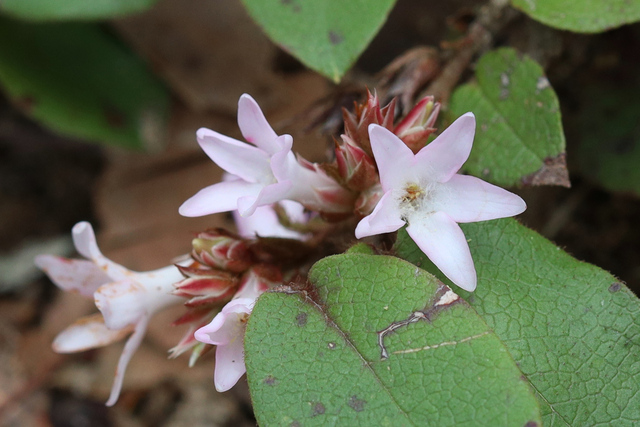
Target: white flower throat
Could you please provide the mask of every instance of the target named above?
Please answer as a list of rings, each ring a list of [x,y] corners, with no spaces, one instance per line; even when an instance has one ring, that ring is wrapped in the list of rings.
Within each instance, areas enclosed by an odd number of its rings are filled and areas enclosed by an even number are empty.
[[[434,212],[432,200],[435,192],[435,186],[432,182],[425,185],[411,182],[406,184],[398,198],[398,204],[401,214],[402,219],[408,222],[411,217],[417,213],[424,215]]]

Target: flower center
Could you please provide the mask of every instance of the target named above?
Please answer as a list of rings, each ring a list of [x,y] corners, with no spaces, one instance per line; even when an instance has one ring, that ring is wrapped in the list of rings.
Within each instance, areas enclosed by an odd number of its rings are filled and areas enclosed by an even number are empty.
[[[432,189],[432,185],[422,185],[415,183],[408,183],[404,188],[399,198],[399,205],[402,218],[409,223],[409,217],[413,214],[419,212],[422,214],[426,214],[430,213],[429,202],[433,193]]]

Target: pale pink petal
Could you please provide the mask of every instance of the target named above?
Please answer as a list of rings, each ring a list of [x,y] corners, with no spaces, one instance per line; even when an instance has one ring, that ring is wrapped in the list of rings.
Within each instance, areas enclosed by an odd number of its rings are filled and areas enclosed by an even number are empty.
[[[406,223],[401,217],[397,201],[393,199],[393,191],[388,191],[381,198],[372,213],[361,220],[356,227],[355,234],[358,239],[368,236],[396,231]]]
[[[466,238],[457,223],[446,214],[442,212],[436,212],[428,215],[417,214],[409,218],[408,234],[433,263],[454,283],[463,289],[471,292],[476,288],[477,280],[475,269]]]
[[[214,372],[214,384],[218,392],[225,392],[233,387],[246,371],[246,367],[244,361],[244,351],[243,347],[244,329],[241,334],[234,337],[234,339],[226,345],[219,345],[216,349],[216,358]]]
[[[258,183],[254,184],[238,179],[234,180],[221,182],[204,188],[182,204],[179,209],[180,214],[187,217],[195,217],[234,210],[238,208],[238,199],[245,197],[257,197],[264,186]]]
[[[266,284],[264,279],[257,275],[252,269],[243,276],[243,280],[238,290],[233,297],[234,300],[241,299],[247,299],[253,301],[257,300],[258,297],[268,289],[268,285]]]
[[[271,156],[282,149],[280,142],[277,135],[267,121],[262,111],[256,101],[249,94],[243,94],[240,98],[238,105],[238,124],[243,136],[245,140],[255,145],[266,152]]]
[[[138,323],[140,319],[146,315],[144,307],[145,292],[143,287],[133,279],[128,279],[120,281],[112,282],[102,286],[94,293],[94,298],[96,306],[102,314],[108,328],[116,330]]]
[[[72,237],[77,251],[83,256],[91,260],[112,280],[122,280],[127,278],[130,274],[129,270],[105,257],[98,248],[94,231],[90,223],[86,222],[78,222],[72,229]]]
[[[449,180],[462,166],[468,158],[472,147],[475,130],[475,116],[471,113],[467,113],[460,117],[439,135],[435,140],[419,151],[416,155],[416,165],[420,166],[419,170],[422,177],[430,181],[445,182]]]
[[[252,309],[255,300],[248,298],[240,298],[231,301],[224,306],[221,312],[217,314],[209,324],[197,330],[194,334],[195,338],[199,341],[208,344],[223,346],[233,341],[234,337],[244,334],[244,324],[242,320]]]
[[[472,176],[454,175],[449,181],[438,186],[433,209],[445,212],[455,221],[459,223],[474,222],[509,217],[522,213],[527,208],[524,200],[517,195]]]
[[[292,181],[286,181],[264,186],[257,196],[246,196],[238,199],[237,208],[241,216],[249,216],[254,214],[256,208],[260,206],[270,205],[284,199],[289,196],[293,183]]]
[[[133,326],[117,330],[111,330],[105,326],[103,318],[101,314],[97,314],[81,318],[57,335],[52,344],[53,350],[58,353],[70,353],[79,352],[95,348],[102,347],[120,340],[127,336],[133,330]]]
[[[106,406],[113,406],[118,399],[121,391],[124,376],[128,363],[135,352],[139,347],[146,332],[149,320],[149,317],[143,317],[135,326],[134,332],[127,341],[125,345],[117,366],[115,375],[109,399],[106,403]]]
[[[414,161],[414,154],[401,139],[385,128],[374,124],[369,125],[369,133],[372,149],[376,163],[378,167],[382,188],[386,192],[392,189],[398,189],[404,186],[407,181],[414,179],[407,174],[411,172]]]
[[[287,228],[282,225],[274,208],[271,205],[258,207],[252,215],[244,217],[240,215],[238,211],[232,211],[237,228],[238,234],[246,238],[253,238],[257,236],[266,237],[277,237],[295,239],[303,239],[305,236],[301,233]],[[297,215],[295,221],[290,215],[290,219],[296,222],[302,222]],[[290,203],[294,203],[302,208],[302,205],[295,202]],[[281,201],[281,203],[291,201]]]
[[[241,178],[246,181],[251,183],[262,182],[266,179],[270,179],[271,173],[271,169],[269,163],[269,155],[264,151],[251,145],[237,141],[216,132],[202,128],[197,131],[197,138],[200,145],[203,150],[217,165],[226,171]]]
[[[80,260],[75,260],[49,255],[40,255],[35,258],[35,265],[46,273],[49,278],[60,288],[66,291],[72,292],[76,292],[85,297],[92,298],[94,293],[98,287],[112,280],[97,266],[92,261]]]
[[[163,278],[158,281],[145,282],[138,280],[142,276],[154,273],[131,273],[131,279],[109,283],[98,288],[94,295],[95,304],[102,314],[106,325],[111,329],[120,329],[138,322],[140,318],[150,316],[166,307],[184,302],[182,298],[168,293],[174,291],[173,283],[181,279],[174,273],[178,270],[170,266],[173,276],[169,278]]]

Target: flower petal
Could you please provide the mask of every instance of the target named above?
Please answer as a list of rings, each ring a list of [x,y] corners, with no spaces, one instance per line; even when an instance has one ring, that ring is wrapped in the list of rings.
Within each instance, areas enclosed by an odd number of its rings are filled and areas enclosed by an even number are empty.
[[[381,198],[372,213],[361,220],[356,227],[355,234],[358,239],[368,236],[396,231],[406,223],[401,217],[397,202],[393,198],[393,191],[388,191]]]
[[[239,141],[205,128],[202,128],[197,131],[197,136],[198,142],[205,153],[220,167],[226,171],[241,178],[246,181],[251,183],[260,182],[271,179],[271,169],[269,163],[269,154],[262,150],[253,146]]]
[[[91,260],[112,280],[125,280],[130,274],[129,270],[122,266],[110,260],[103,255],[99,249],[96,240],[94,231],[90,223],[84,221],[75,224],[72,230],[72,237],[77,251],[83,256]]]
[[[474,222],[509,217],[522,213],[527,208],[524,200],[517,195],[475,177],[462,175],[455,175],[447,182],[437,186],[437,194],[434,198],[434,209],[443,211],[455,221],[459,223]]]
[[[224,392],[232,388],[238,381],[246,371],[246,367],[244,361],[244,352],[243,348],[244,328],[239,335],[235,336],[232,341],[225,345],[218,345],[216,349],[216,358],[214,372],[214,384],[218,392]]]
[[[256,101],[249,94],[243,94],[240,98],[238,105],[238,124],[243,136],[247,142],[254,144],[259,148],[272,155],[281,150],[282,146],[277,140],[278,136],[269,124]]]
[[[46,273],[49,278],[60,288],[66,291],[77,292],[84,297],[93,298],[93,294],[98,287],[112,280],[97,266],[92,261],[80,260],[75,260],[49,255],[40,255],[35,258],[35,265]]]
[[[234,210],[238,208],[238,202],[240,198],[250,196],[256,198],[264,186],[258,183],[250,183],[240,179],[235,180],[221,182],[204,188],[182,204],[179,209],[180,214],[187,217],[195,217]]]
[[[149,316],[145,316],[136,324],[133,334],[130,336],[125,345],[117,366],[115,375],[109,399],[106,403],[106,406],[113,406],[118,399],[121,391],[124,376],[128,363],[135,352],[139,347],[146,332],[149,320]]]
[[[238,234],[246,238],[255,238],[256,236],[265,237],[276,237],[303,240],[308,236],[285,227],[281,224],[277,214],[272,205],[258,207],[252,215],[245,217],[241,216],[237,210],[233,212]],[[304,218],[298,214],[296,209],[294,213],[295,219],[293,222],[304,222]],[[284,207],[284,202],[293,203],[303,209],[302,205],[291,201],[284,200],[280,202]],[[285,205],[285,209],[289,215],[288,209]],[[293,217],[289,216],[290,220]]]
[[[237,208],[241,216],[248,216],[253,215],[257,207],[273,204],[284,199],[288,196],[293,185],[293,181],[286,181],[264,186],[257,196],[247,196],[239,198],[237,204]]]
[[[429,166],[420,169],[423,177],[430,181],[445,182],[449,180],[462,166],[468,158],[472,147],[475,130],[475,118],[473,113],[467,113],[459,118],[446,129],[433,141],[419,151],[416,155],[416,164]]]
[[[206,344],[219,345],[226,345],[234,339],[238,334],[243,333],[244,325],[241,321],[242,317],[250,312],[256,300],[248,298],[238,298],[227,303],[223,308],[221,312],[217,314],[209,324],[195,331],[194,335],[197,340]]]
[[[463,289],[471,292],[476,288],[477,280],[475,268],[465,236],[456,222],[443,212],[436,212],[429,215],[416,215],[409,218],[408,234],[433,263],[454,283]]]
[[[407,174],[413,168],[409,167],[414,163],[414,154],[404,142],[391,132],[385,128],[374,124],[369,125],[369,133],[372,149],[376,163],[378,167],[382,187],[385,192],[391,190],[403,187],[407,180]]]
[[[122,339],[132,331],[134,327],[129,327],[117,330],[113,330],[106,327],[102,315],[98,313],[93,315],[81,318],[57,335],[53,342],[52,347],[55,352],[60,353],[74,353],[104,346],[113,343]]]

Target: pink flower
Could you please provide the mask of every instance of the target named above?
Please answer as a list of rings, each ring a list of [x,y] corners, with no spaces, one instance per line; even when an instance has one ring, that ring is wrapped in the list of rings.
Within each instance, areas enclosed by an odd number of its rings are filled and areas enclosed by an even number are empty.
[[[280,220],[276,211],[272,205],[257,208],[254,214],[248,217],[241,216],[238,211],[234,211],[233,214],[238,233],[242,237],[251,239],[257,236],[262,237],[274,237],[303,240],[309,236],[288,228],[281,224]],[[284,200],[279,203],[290,221],[297,224],[304,224],[309,220],[308,216],[304,212],[304,207],[300,204],[296,202],[288,200]]]
[[[245,274],[243,283],[233,299],[227,303],[209,324],[197,330],[194,335],[197,340],[206,344],[216,345],[214,376],[214,382],[216,389],[220,392],[226,391],[233,387],[246,371],[244,360],[244,337],[247,321],[257,298],[268,288],[268,280],[261,277],[253,270]]]
[[[236,210],[243,216],[251,216],[259,206],[269,205],[282,200],[295,200],[311,209],[326,212],[344,212],[350,210],[351,197],[349,193],[315,165],[295,156],[292,150],[293,139],[290,135],[278,136],[270,126],[255,100],[245,93],[239,100],[238,113],[238,123],[241,131],[248,144],[204,128],[197,131],[197,139],[203,150],[214,162],[234,177],[203,189],[186,201],[180,208],[180,214],[191,217]]]
[[[123,338],[133,332],[126,343],[118,364],[114,381],[107,405],[112,406],[118,399],[125,371],[129,361],[143,339],[149,320],[153,314],[171,305],[183,302],[181,298],[171,295],[174,283],[183,279],[177,268],[171,266],[145,273],[132,272],[124,267],[109,260],[99,250],[92,227],[88,222],[80,222],[73,227],[72,234],[77,251],[89,260],[74,260],[48,255],[41,255],[35,258],[36,265],[45,272],[56,285],[64,290],[78,293],[88,298],[93,298],[97,307],[101,313],[81,318],[58,335],[53,344],[54,351],[61,353],[69,353],[82,351],[107,345]]]
[[[471,176],[456,174],[470,155],[475,131],[475,119],[473,113],[467,113],[458,119],[437,138],[414,155],[410,148],[394,134],[382,127],[375,125],[369,127],[372,148],[379,170],[383,194],[372,213],[361,220],[356,229],[357,238],[396,231],[407,223],[407,232],[420,248],[441,271],[457,285],[468,291],[474,291],[477,283],[476,272],[466,239],[457,223],[475,222],[517,215],[526,209],[526,204],[519,196]]]

